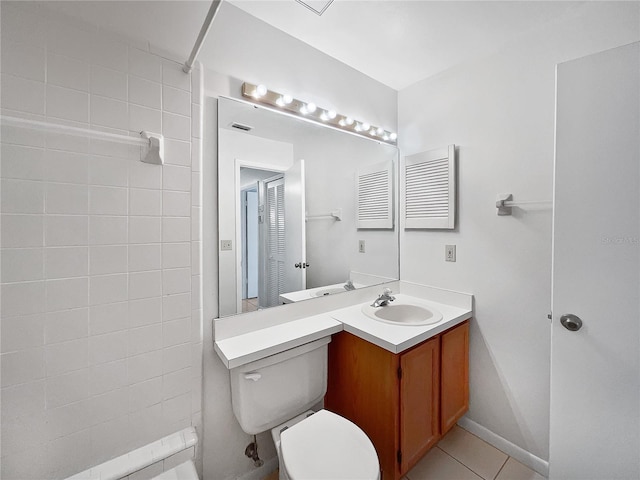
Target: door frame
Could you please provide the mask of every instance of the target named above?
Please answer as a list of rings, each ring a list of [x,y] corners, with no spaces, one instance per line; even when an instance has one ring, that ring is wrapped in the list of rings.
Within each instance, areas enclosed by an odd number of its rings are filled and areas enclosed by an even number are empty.
[[[242,278],[242,298],[253,298],[249,296],[249,244],[248,240],[249,222],[250,217],[248,205],[249,201],[249,194],[254,193],[257,201],[259,195],[257,181],[255,185],[243,188],[240,193],[241,195],[241,238],[242,242],[241,246],[242,258],[241,264],[242,270],[241,274]]]

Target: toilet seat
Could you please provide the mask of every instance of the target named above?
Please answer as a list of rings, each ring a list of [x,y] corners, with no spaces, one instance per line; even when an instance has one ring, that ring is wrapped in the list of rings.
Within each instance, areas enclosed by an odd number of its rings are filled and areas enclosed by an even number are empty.
[[[375,480],[379,479],[379,467],[378,458],[374,447],[367,435],[357,426],[345,418],[326,410],[321,410],[282,432],[280,448],[282,457],[281,466],[291,480]]]

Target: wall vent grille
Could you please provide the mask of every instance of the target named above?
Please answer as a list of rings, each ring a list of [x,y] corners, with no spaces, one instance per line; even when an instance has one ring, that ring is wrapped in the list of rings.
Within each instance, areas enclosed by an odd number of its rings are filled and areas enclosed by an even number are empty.
[[[455,145],[445,148],[421,153],[406,157],[404,169],[404,220],[406,229],[453,229],[455,225],[455,198],[456,194],[455,185]]]
[[[360,169],[357,174],[357,228],[362,229],[393,229],[393,165],[390,161]]]

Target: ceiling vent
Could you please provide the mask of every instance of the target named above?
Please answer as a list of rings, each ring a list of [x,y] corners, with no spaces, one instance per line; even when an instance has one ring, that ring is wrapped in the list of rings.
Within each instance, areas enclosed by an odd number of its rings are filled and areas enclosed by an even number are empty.
[[[333,0],[295,0],[302,5],[315,13],[320,16],[325,12],[328,7],[332,4]]]
[[[233,128],[248,132],[249,130],[250,132],[253,128],[253,127],[243,124],[237,122],[233,122],[230,126]]]

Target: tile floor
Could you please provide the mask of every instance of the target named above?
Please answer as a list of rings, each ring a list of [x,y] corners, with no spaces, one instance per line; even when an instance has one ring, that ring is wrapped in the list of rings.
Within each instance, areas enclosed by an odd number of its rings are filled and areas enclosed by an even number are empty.
[[[456,425],[402,480],[544,480],[544,477],[474,435]],[[278,480],[278,472],[276,471],[263,480]]]
[[[243,313],[255,311],[259,308],[258,307],[257,298],[253,298],[243,299],[242,302],[242,311]]]
[[[416,466],[402,480],[545,480],[542,476],[486,442],[456,425],[434,448],[430,450]]]

